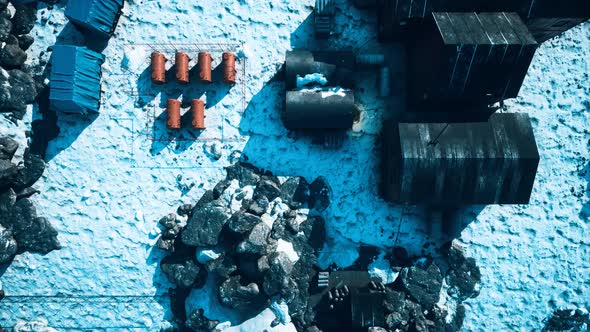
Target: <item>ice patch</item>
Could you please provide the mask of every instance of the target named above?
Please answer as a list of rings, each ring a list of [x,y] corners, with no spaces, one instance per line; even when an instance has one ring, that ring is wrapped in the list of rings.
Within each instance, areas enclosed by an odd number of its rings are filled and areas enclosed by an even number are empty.
[[[121,68],[126,71],[130,71],[134,72],[143,70],[147,61],[147,55],[144,50],[145,49],[139,48],[134,48],[129,50],[125,53],[121,62]]]
[[[314,73],[312,74],[308,74],[303,77],[302,77],[298,75],[296,77],[296,84],[297,88],[302,88],[306,86],[313,85],[318,85],[325,86],[328,82],[328,81],[323,74],[318,73]]]
[[[277,247],[276,251],[279,252],[285,253],[287,257],[291,262],[295,263],[299,260],[299,256],[298,255],[295,251],[291,242],[286,241],[282,239],[279,239],[277,243]]]
[[[289,314],[289,312],[288,305],[284,302],[283,301],[279,302],[273,301],[273,302],[270,307],[270,309],[274,312],[275,316],[279,319],[282,324],[285,325],[291,322],[291,318]]]
[[[272,327],[272,324],[276,317],[274,312],[268,307],[255,317],[246,321],[238,326],[233,326],[223,330],[225,332],[252,332],[256,331],[279,332],[297,332],[294,325],[290,323],[284,325],[282,324]]]
[[[371,277],[379,277],[384,284],[388,284],[393,283],[397,278],[400,272],[393,271],[389,262],[385,257],[385,253],[381,253],[374,262],[369,265],[369,273]]]
[[[197,252],[197,259],[199,263],[204,264],[210,261],[217,259],[220,255],[219,253],[214,250],[210,249],[199,249]]]
[[[41,318],[37,319],[37,320],[29,322],[25,322],[21,321],[16,323],[14,327],[14,332],[58,332],[57,330],[52,328],[48,326],[48,320]]]

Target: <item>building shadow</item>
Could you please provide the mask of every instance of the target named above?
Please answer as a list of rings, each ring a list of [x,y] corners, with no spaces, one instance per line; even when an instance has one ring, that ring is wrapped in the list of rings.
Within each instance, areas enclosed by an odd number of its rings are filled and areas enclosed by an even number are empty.
[[[578,176],[584,179],[587,183],[583,193],[580,194],[581,198],[586,198],[586,202],[583,205],[579,213],[580,219],[586,222],[590,219],[590,163],[586,163],[581,170],[578,171]]]

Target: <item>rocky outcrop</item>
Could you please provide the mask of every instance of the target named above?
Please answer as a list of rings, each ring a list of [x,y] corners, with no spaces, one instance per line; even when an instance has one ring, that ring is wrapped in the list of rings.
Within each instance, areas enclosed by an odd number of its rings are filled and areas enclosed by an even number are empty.
[[[186,224],[177,222],[181,217],[171,214],[161,219],[162,232],[157,245],[171,254],[161,261],[161,268],[170,281],[178,288],[201,288],[203,274],[197,271],[205,271],[217,281],[217,295],[222,305],[246,313],[256,314],[273,300],[284,300],[294,321],[300,326],[310,326],[313,315],[308,315],[309,284],[315,274],[316,250],[323,245],[325,237],[325,227],[323,219],[317,214],[318,210],[309,210],[311,198],[306,180],[300,177],[288,178],[283,183],[276,177],[260,171],[251,165],[239,163],[227,168],[227,177],[204,195],[195,205],[181,206],[177,211],[180,216],[187,215]],[[188,317],[184,325],[193,330],[210,331],[212,324],[198,309]],[[318,208],[323,209],[329,204],[329,195],[325,195],[326,182],[322,179],[318,195],[313,202]]]
[[[42,159],[26,150],[24,154],[24,162],[18,165],[14,164],[12,160],[18,148],[18,143],[10,138],[0,138],[0,264],[10,262],[15,255],[26,251],[35,253],[46,254],[61,247],[57,238],[57,232],[46,218],[38,217],[35,207],[29,198],[39,191],[31,187],[42,175],[45,165]]]
[[[545,322],[545,326],[542,331],[544,332],[557,331],[584,332],[590,327],[590,316],[588,310],[583,308],[579,308],[577,309],[559,309],[555,311],[549,319]]]

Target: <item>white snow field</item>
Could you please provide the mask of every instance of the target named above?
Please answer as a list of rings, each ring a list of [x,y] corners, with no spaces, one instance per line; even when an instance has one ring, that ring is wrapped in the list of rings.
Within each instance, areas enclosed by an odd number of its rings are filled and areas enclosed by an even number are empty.
[[[328,150],[284,129],[279,116],[284,86],[280,81],[271,81],[284,60],[286,50],[307,45],[313,38],[310,20],[314,0],[168,0],[128,0],[116,31],[104,53],[108,57],[103,67],[103,103],[98,118],[59,115],[60,136],[48,145],[46,173],[35,186],[42,192],[34,197],[39,215],[47,217],[58,230],[63,249],[44,255],[20,254],[0,278],[8,297],[0,303],[0,326],[12,327],[19,322],[43,319],[56,330],[156,331],[169,325],[169,302],[163,294],[171,286],[157,269],[162,253],[152,249],[159,232],[156,221],[183,203],[193,203],[226,175],[223,169],[241,156],[256,165],[282,176],[302,175],[309,181],[324,175],[334,190],[331,207],[324,213],[330,238],[320,258],[324,268],[334,261],[343,267],[355,261],[360,243],[387,248],[395,245],[405,247],[412,254],[431,253],[451,238],[459,238],[481,269],[483,282],[480,296],[467,301],[465,331],[529,331],[542,329],[544,319],[560,306],[590,306],[590,239],[588,181],[588,159],[590,132],[590,24],[584,24],[540,46],[518,99],[507,102],[509,112],[527,112],[531,116],[541,159],[530,206],[477,206],[460,211],[455,218],[455,229],[443,233],[442,218],[421,208],[388,204],[378,197],[379,169],[378,137],[385,104],[376,97],[377,73],[364,77],[356,98],[362,108],[361,117],[340,149]],[[149,54],[154,50],[165,52],[169,59],[176,49],[192,53],[193,58],[199,50],[211,50],[216,67],[224,50],[238,53],[238,83],[230,89],[220,83],[205,87],[197,83],[182,88],[172,82],[158,89],[149,85]],[[349,1],[337,0],[337,34],[324,47],[351,47],[356,51],[370,51],[376,44],[375,18],[353,8]],[[181,96],[186,100],[207,96],[206,129],[198,138],[189,128],[176,134],[166,132],[162,102]],[[29,52],[29,62],[34,65],[61,32],[64,41],[80,42],[63,15],[62,4],[52,10],[39,10],[39,21],[33,32],[36,40]],[[224,321],[233,319],[205,289],[194,302],[203,305],[208,318]],[[0,131],[24,138],[22,131],[37,115],[34,107],[18,127],[0,118]],[[403,87],[394,85],[395,97],[389,109],[397,112],[403,104]],[[377,262],[372,272],[391,277],[386,262]],[[272,321],[270,309],[260,314],[260,322]],[[403,81],[403,68],[394,68],[394,75]],[[250,325],[237,330],[254,331]]]

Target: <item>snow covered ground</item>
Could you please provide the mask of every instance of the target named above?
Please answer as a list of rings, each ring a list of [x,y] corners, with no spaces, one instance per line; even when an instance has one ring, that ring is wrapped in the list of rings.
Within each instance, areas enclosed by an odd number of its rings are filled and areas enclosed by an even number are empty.
[[[585,24],[540,47],[519,98],[508,103],[509,111],[528,112],[532,118],[541,160],[530,206],[483,206],[466,209],[456,216],[456,230],[444,235],[441,218],[420,208],[389,205],[377,196],[379,160],[376,143],[382,117],[383,102],[375,98],[377,73],[363,78],[364,91],[358,91],[357,100],[364,106],[361,118],[340,150],[328,150],[310,143],[311,139],[292,135],[281,124],[278,113],[282,100],[282,83],[271,80],[282,63],[287,49],[306,46],[312,39],[309,17],[314,0],[278,0],[267,2],[251,0],[177,1],[129,0],[115,34],[104,53],[108,59],[103,67],[103,104],[99,117],[85,119],[75,116],[59,116],[60,136],[49,144],[47,170],[36,186],[42,192],[34,198],[39,214],[47,217],[56,226],[63,249],[44,256],[27,254],[19,256],[0,279],[9,297],[0,303],[0,326],[13,326],[20,320],[44,318],[55,328],[113,328],[120,330],[158,330],[170,316],[167,299],[161,296],[170,285],[157,270],[161,253],[152,249],[158,233],[157,220],[183,203],[193,203],[226,175],[223,169],[239,156],[278,175],[301,175],[311,180],[324,175],[335,193],[331,208],[324,213],[331,238],[321,257],[324,267],[333,261],[343,266],[353,263],[360,242],[383,247],[403,246],[412,253],[431,252],[450,238],[459,236],[482,270],[483,284],[480,296],[467,302],[466,331],[540,330],[543,319],[559,306],[590,306],[590,238],[587,188],[590,175],[578,174],[588,169],[590,88],[590,24]],[[213,51],[215,68],[222,49],[238,53],[238,84],[231,89],[217,83],[207,87],[195,83],[183,89],[172,82],[159,90],[149,86],[148,57],[152,49],[172,54],[176,48],[194,54],[200,49]],[[355,9],[346,0],[338,0],[338,35],[327,42],[326,47],[349,46],[360,52],[375,44],[374,19]],[[207,130],[198,137],[187,129],[178,134],[168,133],[164,127],[162,100],[181,96],[186,100],[202,97],[207,99]],[[37,41],[28,52],[32,64],[40,58],[39,53],[54,43],[57,34],[70,41],[79,42],[59,7],[51,11],[40,11],[38,16],[47,18],[47,23],[38,23],[33,32]],[[0,119],[1,132],[17,133],[17,127]],[[20,130],[36,115],[33,108]],[[401,68],[394,68],[394,75],[402,78]],[[403,103],[403,98],[396,98],[392,104]],[[379,262],[379,272],[388,275]],[[17,296],[45,296],[25,299]]]

